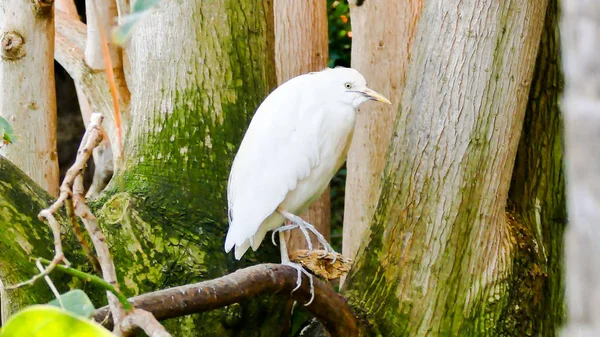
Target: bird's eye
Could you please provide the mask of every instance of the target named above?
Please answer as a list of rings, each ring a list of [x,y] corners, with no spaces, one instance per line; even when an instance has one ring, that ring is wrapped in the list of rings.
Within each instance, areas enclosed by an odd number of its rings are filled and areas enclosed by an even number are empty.
[[[349,82],[345,83],[344,85],[346,89],[350,89],[352,88],[352,84]]]

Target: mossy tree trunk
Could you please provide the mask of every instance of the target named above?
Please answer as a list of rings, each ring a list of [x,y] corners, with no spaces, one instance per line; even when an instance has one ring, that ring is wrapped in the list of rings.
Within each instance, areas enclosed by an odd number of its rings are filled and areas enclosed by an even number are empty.
[[[386,153],[389,146],[398,107],[400,103],[404,87],[411,46],[415,39],[416,27],[420,14],[422,1],[415,0],[405,1],[370,0],[365,2],[360,6],[351,6],[352,30],[352,67],[360,71],[366,78],[370,87],[375,88],[391,100],[392,105],[380,104],[366,104],[361,107],[357,119],[352,143],[348,154],[344,209],[343,244],[343,255],[353,259],[359,247],[365,231],[370,222],[379,197],[381,186],[381,175],[386,163]]]
[[[371,325],[372,331],[387,336],[552,336],[561,315],[560,251],[564,211],[560,147],[560,121],[556,105],[560,79],[556,56],[556,4],[552,3],[542,48],[538,58],[537,75],[533,77],[547,5],[544,1],[505,2],[494,1],[486,6],[474,1],[441,4],[435,1],[425,1],[413,44],[402,98],[383,176],[381,197],[342,292]],[[528,106],[528,93],[533,79],[534,89]],[[520,161],[513,172],[518,147]],[[528,129],[520,139],[524,122]],[[514,173],[513,190],[508,193]]]
[[[273,3],[269,0],[222,1],[193,1],[163,2],[159,8],[136,28],[125,50],[130,66],[125,73],[131,95],[130,112],[132,121],[125,143],[125,165],[116,174],[107,190],[97,202],[99,220],[108,233],[122,287],[130,295],[222,276],[246,264],[233,262],[232,254],[224,254],[223,245],[227,225],[225,193],[230,164],[252,115],[262,100],[276,85],[274,44]],[[205,314],[177,319],[166,323],[168,329],[182,336],[277,335],[286,328],[281,319],[286,316],[285,301],[271,301],[266,297]],[[259,257],[249,254],[249,261],[277,261],[276,250],[267,245]]]
[[[512,228],[518,246],[514,253],[513,261],[513,269],[508,300],[501,318],[506,323],[500,332],[507,334],[512,331],[518,331],[520,335],[558,336],[558,331],[565,319],[564,280],[564,235],[567,217],[566,211],[565,178],[563,155],[563,119],[559,104],[564,85],[560,59],[561,47],[558,28],[559,15],[558,0],[549,0],[544,29],[538,54],[524,123],[515,163],[509,196],[508,209],[509,215],[514,217],[518,226]]]
[[[4,157],[0,156],[0,280],[4,286],[15,284],[34,275],[37,271],[35,264],[28,259],[33,256],[40,256],[51,259],[53,255],[52,234],[49,228],[37,219],[37,214],[50,203],[52,197],[34,182],[16,166]],[[52,296],[46,285],[39,283],[33,287],[6,291],[1,295],[0,315],[0,324],[12,313],[26,305],[34,303],[41,303],[50,300]],[[57,218],[64,221],[64,216]]]
[[[126,59],[125,76],[131,94],[130,111],[131,125],[125,125],[125,161],[119,167],[107,189],[91,204],[107,237],[116,265],[121,289],[129,296],[164,288],[219,277],[245,265],[261,262],[278,262],[278,255],[273,245],[265,245],[257,255],[249,253],[246,261],[235,262],[232,255],[224,254],[223,245],[227,225],[225,193],[230,164],[252,115],[262,100],[276,85],[274,42],[273,3],[269,0],[221,0],[212,2],[196,1],[161,2],[160,7],[136,27],[123,53]],[[287,331],[288,303],[275,295],[257,298],[213,312],[166,321],[167,329],[175,335],[188,336],[238,336],[280,335]],[[0,256],[0,275],[14,269],[9,258],[13,252]],[[12,279],[24,279],[31,274],[16,273]]]

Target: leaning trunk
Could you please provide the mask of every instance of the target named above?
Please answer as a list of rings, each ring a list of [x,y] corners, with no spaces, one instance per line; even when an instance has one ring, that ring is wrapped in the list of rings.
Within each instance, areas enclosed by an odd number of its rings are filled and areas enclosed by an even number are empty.
[[[359,247],[365,231],[371,220],[381,190],[381,175],[386,162],[386,153],[388,149],[396,117],[396,112],[402,96],[409,59],[409,55],[421,9],[421,1],[404,1],[370,0],[359,6],[351,6],[353,36],[352,49],[352,66],[361,72],[367,78],[369,86],[378,90],[391,100],[393,105],[377,104],[362,105],[357,117],[353,140],[348,155],[346,188],[344,208],[343,247],[343,256],[354,257]]]
[[[502,329],[512,319],[520,320],[519,316],[501,317],[517,284],[510,282],[514,275],[518,244],[518,224],[505,214],[510,183],[546,10],[546,1],[496,2],[485,7],[474,1],[443,3],[428,0],[423,5],[413,46],[403,94],[392,139],[379,202],[345,286],[344,294],[373,322],[372,329],[384,335],[494,336],[500,333],[521,336],[520,331]]]

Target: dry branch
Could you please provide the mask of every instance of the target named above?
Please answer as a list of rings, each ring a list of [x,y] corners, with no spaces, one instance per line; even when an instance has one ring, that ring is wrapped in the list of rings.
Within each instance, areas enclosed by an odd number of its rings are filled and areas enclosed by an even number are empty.
[[[110,284],[118,291],[118,286],[115,268],[103,234],[98,226],[96,217],[92,213],[85,202],[83,183],[83,177],[80,175],[76,177],[73,193],[75,214],[80,217],[84,225],[92,240],[98,259],[104,280]],[[124,317],[125,313],[117,298],[114,294],[107,292],[107,296],[111,309],[111,313],[118,323]]]
[[[7,289],[14,289],[35,283],[39,279],[45,277],[50,274],[55,267],[60,263],[64,261],[67,265],[69,263],[65,258],[62,248],[60,226],[53,214],[52,207],[51,208],[43,210],[39,213],[38,218],[42,221],[46,220],[51,228],[53,234],[55,250],[55,254],[50,264],[38,274],[33,277],[27,281],[21,282],[15,285],[4,287]],[[59,202],[57,201],[53,206],[54,206]]]
[[[142,309],[136,309],[125,317],[121,325],[121,330],[125,336],[134,333],[138,329],[136,328],[141,328],[148,336],[153,337],[172,337],[165,329],[156,319],[151,313]]]
[[[136,307],[151,312],[157,320],[162,320],[216,309],[264,294],[279,293],[285,296],[289,296],[304,303],[310,299],[309,281],[305,279],[298,291],[291,293],[296,284],[297,271],[290,267],[277,264],[262,264],[238,270],[233,273],[213,280],[161,290],[132,298],[130,302]],[[318,318],[333,337],[340,336],[348,337],[353,336],[358,336],[359,323],[345,299],[340,295],[334,292],[328,284],[315,278],[314,282],[315,300],[306,308]],[[94,319],[99,322],[103,321],[107,314],[108,308],[104,307],[97,310],[94,315]],[[111,319],[106,321],[105,326],[111,327],[113,323]]]

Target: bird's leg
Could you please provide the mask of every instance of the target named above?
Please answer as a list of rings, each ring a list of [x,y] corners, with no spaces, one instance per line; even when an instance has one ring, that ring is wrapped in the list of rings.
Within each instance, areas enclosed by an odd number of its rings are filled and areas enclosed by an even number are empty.
[[[310,289],[311,297],[309,301],[303,305],[307,306],[311,304],[314,299],[314,287],[312,275],[307,271],[299,264],[291,262],[289,258],[287,247],[283,231],[279,231],[280,246],[281,258],[281,264],[293,267],[297,270],[297,278],[296,287],[291,291],[294,292],[301,287],[302,279],[302,274],[304,274],[308,277],[310,284]]]
[[[281,226],[272,231],[272,241],[275,246],[277,246],[277,245],[275,241],[275,234],[279,232],[280,233],[284,231],[286,231],[298,228],[301,230],[305,237],[307,241],[308,248],[308,252],[307,254],[302,256],[302,257],[306,257],[310,255],[312,253],[313,249],[312,243],[309,236],[308,231],[304,228],[294,224],[286,224],[288,225]]]
[[[310,239],[308,235],[307,230],[311,232],[316,236],[318,241],[324,248],[328,252],[333,253],[333,258],[332,265],[336,260],[336,256],[335,252],[329,243],[321,233],[320,234],[313,225],[305,221],[300,217],[281,208],[277,208],[277,211],[289,221],[292,223],[289,225],[282,226],[274,230],[279,232],[296,228],[300,228],[305,235],[309,248],[309,255],[312,251],[312,245]],[[326,253],[324,256],[328,255]]]

